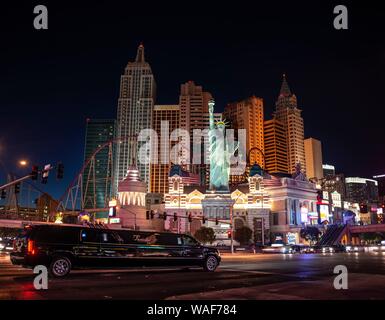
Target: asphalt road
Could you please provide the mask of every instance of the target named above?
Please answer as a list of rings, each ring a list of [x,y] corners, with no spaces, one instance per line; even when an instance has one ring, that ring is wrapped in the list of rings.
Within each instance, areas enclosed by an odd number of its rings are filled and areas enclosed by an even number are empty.
[[[199,269],[182,270],[178,269],[139,269],[117,270],[85,270],[73,271],[66,279],[49,279],[48,290],[35,290],[33,286],[33,275],[32,270],[20,268],[11,264],[7,255],[0,255],[0,299],[131,299],[259,299],[372,299],[385,299],[385,253],[338,253],[336,254],[256,255],[224,256],[221,266],[213,273],[207,273]],[[336,290],[333,286],[335,275],[332,271],[336,265],[345,265],[348,270],[348,290]]]

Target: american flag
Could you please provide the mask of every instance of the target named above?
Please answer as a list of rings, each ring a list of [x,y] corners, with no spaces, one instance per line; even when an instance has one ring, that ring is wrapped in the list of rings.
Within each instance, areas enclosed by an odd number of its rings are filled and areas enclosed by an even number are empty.
[[[182,177],[182,180],[185,185],[199,185],[200,183],[200,175],[198,174],[188,173],[188,175]]]

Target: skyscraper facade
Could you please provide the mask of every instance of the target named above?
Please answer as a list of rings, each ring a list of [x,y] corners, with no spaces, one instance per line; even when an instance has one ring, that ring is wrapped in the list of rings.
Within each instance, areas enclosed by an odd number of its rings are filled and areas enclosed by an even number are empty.
[[[264,122],[264,133],[265,155],[265,169],[270,173],[288,173],[287,143],[286,132],[283,123],[276,119],[272,119]]]
[[[231,122],[231,128],[236,130],[241,129],[246,129],[246,151],[249,155],[249,164],[253,164],[256,163],[263,167],[265,166],[264,153],[265,148],[264,141],[264,122],[263,99],[253,96],[241,101],[227,104],[223,113],[223,117]]]
[[[378,182],[375,180],[357,177],[345,177],[346,193],[346,199],[351,202],[360,203],[369,203],[378,201],[379,196],[378,191]]]
[[[152,128],[157,132],[158,138],[158,164],[151,164],[151,168],[150,191],[153,193],[160,193],[164,194],[168,192],[168,175],[171,168],[171,160],[169,157],[171,149],[177,142],[175,141],[171,142],[169,138],[172,131],[179,128],[180,112],[180,105],[155,105],[153,113],[153,124]],[[161,134],[162,126],[162,122],[163,122],[164,131],[167,125],[167,137]],[[165,156],[167,152],[168,162],[164,163],[166,159],[161,158]]]
[[[246,154],[242,156],[245,162],[249,161],[246,165],[245,169],[241,166],[237,166],[231,167],[230,176],[230,184],[237,184],[244,182],[249,172],[250,166],[256,163],[262,167],[265,167],[264,150],[264,126],[263,103],[263,99],[253,96],[241,101],[227,104],[223,113],[223,118],[230,123],[230,127],[235,130],[234,135],[236,140],[238,137],[239,129],[245,129],[246,137]]]
[[[377,175],[373,177],[378,183],[378,190],[379,196],[381,201],[385,201],[385,174],[381,174],[383,175]]]
[[[335,175],[336,174],[335,169],[336,168],[332,165],[327,164],[323,164],[322,166],[323,172],[323,176],[326,177],[331,176],[331,177]]]
[[[192,159],[194,147],[193,146],[193,131],[196,129],[204,130],[209,128],[209,119],[208,102],[212,99],[212,95],[208,92],[203,91],[202,86],[198,86],[193,81],[189,81],[181,85],[181,90],[179,99],[180,111],[180,128],[188,131],[190,135],[190,146],[186,147],[189,151],[191,159],[187,160],[187,150],[183,148],[182,152],[183,156],[186,160],[186,165],[184,167],[194,174],[200,174],[202,184],[206,183],[207,172],[209,167],[206,157],[207,157],[206,153],[203,147],[203,139],[202,137],[201,150],[201,155],[200,164],[192,164]]]
[[[107,147],[102,148],[89,163],[84,170],[83,182],[82,189],[85,201],[85,208],[106,208],[106,203],[111,198],[113,191],[113,185],[112,181],[113,175],[113,148],[114,144],[111,144],[111,148]],[[97,149],[101,147],[106,143],[114,139],[116,126],[116,121],[113,119],[88,119],[86,126],[84,161],[86,164],[90,158],[91,159]]]
[[[294,173],[296,164],[300,162],[302,170],[306,171],[306,167],[304,143],[304,123],[300,110],[297,105],[297,100],[296,95],[292,94],[286,79],[285,75],[283,75],[283,81],[281,87],[279,96],[276,102],[276,109],[274,114],[274,118],[282,122],[284,126],[286,134],[288,150],[288,167],[289,173]]]
[[[120,87],[120,93],[118,102],[117,125],[117,136],[123,140],[117,144],[116,167],[116,178],[115,185],[126,176],[128,167],[136,163],[142,179],[146,184],[149,189],[150,175],[150,164],[142,163],[137,158],[138,151],[141,142],[137,143],[136,137],[142,129],[149,129],[152,125],[152,117],[156,91],[156,83],[150,65],[145,60],[144,51],[144,47],[141,43],[137,50],[136,60],[128,63],[121,78]]]
[[[322,155],[322,146],[320,141],[313,138],[309,138],[304,140],[305,153],[306,167],[307,177],[312,179],[315,178],[319,180],[323,178]]]

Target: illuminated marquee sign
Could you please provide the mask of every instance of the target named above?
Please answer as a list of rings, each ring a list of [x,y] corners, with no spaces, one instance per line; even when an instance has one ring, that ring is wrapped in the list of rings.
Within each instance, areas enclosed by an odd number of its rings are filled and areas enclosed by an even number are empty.
[[[115,199],[113,199],[109,201],[109,207],[113,207],[117,206],[117,200]]]
[[[111,224],[120,223],[120,218],[111,218],[110,221]]]
[[[323,191],[323,199],[325,200],[329,200],[329,196],[327,191]]]
[[[329,207],[326,205],[320,205],[320,217],[321,223],[325,221],[329,222]]]
[[[287,242],[288,244],[292,244],[292,245],[296,244],[297,235],[294,233],[287,233]]]
[[[334,193],[331,193],[332,198],[332,202],[335,207],[341,208],[342,206],[341,198],[341,194],[336,191],[332,192]]]

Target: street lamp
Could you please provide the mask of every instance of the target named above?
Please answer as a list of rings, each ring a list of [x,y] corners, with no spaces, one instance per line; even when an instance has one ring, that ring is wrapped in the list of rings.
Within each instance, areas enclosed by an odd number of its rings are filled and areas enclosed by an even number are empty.
[[[233,209],[235,204],[242,194],[241,192],[234,201],[234,202],[230,207],[230,221],[231,239],[231,253],[234,254],[234,231],[233,214]]]
[[[25,160],[20,160],[19,163],[20,166],[24,167],[28,165],[28,162]]]
[[[230,222],[231,238],[231,254],[234,254],[234,232],[233,215],[233,208],[235,203],[235,201],[230,207]]]

